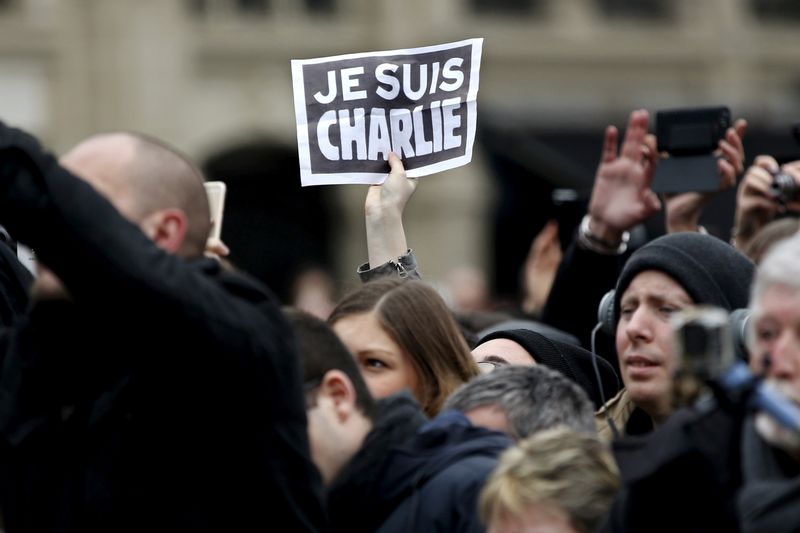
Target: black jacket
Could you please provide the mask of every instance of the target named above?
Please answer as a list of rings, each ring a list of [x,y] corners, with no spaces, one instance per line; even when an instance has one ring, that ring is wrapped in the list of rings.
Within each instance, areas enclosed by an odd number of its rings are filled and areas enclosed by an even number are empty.
[[[794,532],[800,530],[800,463],[783,451],[769,445],[756,433],[754,421],[751,417],[745,425],[742,442],[743,455],[742,470],[743,475],[742,486],[737,498],[739,519],[742,532],[769,532],[773,533]]]
[[[629,253],[619,256],[603,255],[581,248],[577,243],[575,238],[562,257],[540,319],[547,324],[576,336],[584,348],[591,351],[591,333],[598,321],[598,306],[603,296],[610,290],[615,288],[616,282]],[[613,338],[601,331],[597,335],[595,352],[609,362],[614,370],[619,374],[619,367]]]
[[[679,410],[670,417],[664,425],[645,436],[625,438],[614,442],[614,454],[621,473],[623,488],[614,503],[603,531],[630,532],[644,531],[661,532],[738,532],[735,503],[735,496],[741,482],[740,453],[739,445],[743,419],[743,409],[730,410],[721,408],[716,402],[710,401],[692,410]]]
[[[29,136],[0,125],[0,221],[15,236],[35,249],[38,258],[58,275],[74,301],[41,301],[2,337],[4,357],[0,384],[0,444],[3,448],[2,502],[7,531],[221,531],[316,530],[323,521],[318,476],[309,459],[301,373],[290,331],[272,296],[261,286],[237,274],[225,272],[211,259],[187,262],[160,250],[87,184],[68,173]]]
[[[29,291],[34,277],[18,259],[15,252],[8,243],[0,243],[0,325],[6,327],[11,326],[16,316],[24,313],[27,309],[29,302]]]
[[[450,411],[443,413],[424,425],[419,425],[420,419],[409,406],[410,398],[395,400],[377,424],[354,461],[341,474],[332,488],[329,500],[329,510],[335,531],[425,532],[484,531],[478,517],[478,497],[485,481],[497,463],[499,454],[511,444],[510,438],[503,434],[472,426],[462,414]],[[394,444],[379,435],[388,431],[395,431]],[[406,433],[415,425],[419,427],[412,435]]]

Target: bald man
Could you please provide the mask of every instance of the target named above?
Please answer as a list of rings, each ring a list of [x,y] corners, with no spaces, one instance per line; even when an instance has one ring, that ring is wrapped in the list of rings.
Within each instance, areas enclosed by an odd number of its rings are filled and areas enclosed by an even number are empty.
[[[0,376],[0,449],[3,512],[6,531],[222,531],[267,530],[279,523],[288,530],[314,530],[323,528],[319,477],[309,458],[301,372],[288,326],[269,292],[254,282],[221,269],[216,261],[202,256],[211,221],[201,175],[191,163],[166,145],[144,136],[123,133],[91,137],[56,162],[31,136],[0,124],[0,221],[13,235],[36,250],[41,269],[33,290],[33,306],[0,341],[3,364]]]

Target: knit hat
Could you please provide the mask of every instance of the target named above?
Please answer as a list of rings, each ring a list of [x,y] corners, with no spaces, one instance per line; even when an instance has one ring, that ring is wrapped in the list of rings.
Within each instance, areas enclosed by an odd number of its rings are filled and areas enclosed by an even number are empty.
[[[615,323],[619,320],[621,297],[636,275],[647,270],[655,270],[665,273],[677,282],[683,288],[696,304],[714,305],[730,311],[748,306],[749,291],[755,268],[751,260],[727,243],[715,237],[705,234],[687,232],[666,235],[651,241],[633,253],[626,263],[619,278],[615,292],[614,311]]]
[[[477,333],[476,338],[481,339],[492,333],[503,330],[508,330],[523,329],[533,331],[542,335],[551,340],[552,340],[581,347],[580,342],[576,336],[541,322],[525,319],[519,319],[515,318],[497,323],[483,329]]]
[[[525,349],[537,363],[555,369],[579,385],[598,409],[603,403],[594,370],[592,359],[596,358],[603,388],[603,393],[606,402],[615,395],[620,388],[618,377],[610,364],[603,359],[580,347],[548,338],[536,332],[526,329],[514,329],[497,331],[485,336],[479,341],[478,345],[494,339],[508,339],[517,343]]]

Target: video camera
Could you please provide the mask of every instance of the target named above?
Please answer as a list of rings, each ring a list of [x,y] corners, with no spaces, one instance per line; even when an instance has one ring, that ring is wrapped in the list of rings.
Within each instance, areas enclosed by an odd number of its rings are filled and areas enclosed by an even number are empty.
[[[678,363],[673,382],[673,407],[682,407],[695,404],[699,399],[712,393],[727,404],[736,403],[767,413],[780,424],[793,432],[800,433],[800,407],[783,395],[770,387],[765,386],[761,377],[752,373],[744,361],[734,356],[734,339],[746,333],[749,314],[744,310],[738,310],[731,314],[720,308],[709,306],[693,306],[674,314],[672,320],[675,336],[674,352]],[[736,398],[736,402],[731,402],[731,398]]]

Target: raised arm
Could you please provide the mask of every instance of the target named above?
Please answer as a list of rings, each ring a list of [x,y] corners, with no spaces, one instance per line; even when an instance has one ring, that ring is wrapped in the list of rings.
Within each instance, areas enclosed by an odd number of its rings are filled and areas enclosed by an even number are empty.
[[[402,161],[392,152],[388,158],[391,170],[383,184],[370,186],[365,200],[365,215],[368,257],[368,263],[361,265],[357,271],[363,282],[380,277],[398,275],[402,277],[419,277],[415,257],[407,245],[402,219],[405,206],[417,188],[418,182],[416,178],[407,178]]]
[[[638,110],[630,114],[624,141],[620,149],[617,148],[618,132],[615,126],[606,127],[602,156],[596,175],[588,212],[581,225],[577,237],[568,248],[560,265],[542,315],[543,321],[577,336],[585,347],[589,348],[590,333],[597,320],[597,306],[604,293],[614,287],[626,251],[628,230],[645,220],[660,208],[660,202],[650,187],[656,162],[655,139],[647,135],[648,111]]]

